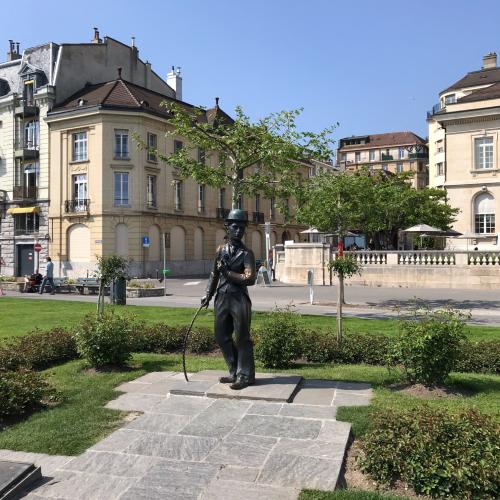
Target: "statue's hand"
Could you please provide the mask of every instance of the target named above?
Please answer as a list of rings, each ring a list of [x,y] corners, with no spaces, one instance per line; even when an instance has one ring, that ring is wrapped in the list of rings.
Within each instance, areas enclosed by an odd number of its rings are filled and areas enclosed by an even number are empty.
[[[208,308],[210,302],[210,298],[206,295],[201,298],[201,307],[203,307]]]

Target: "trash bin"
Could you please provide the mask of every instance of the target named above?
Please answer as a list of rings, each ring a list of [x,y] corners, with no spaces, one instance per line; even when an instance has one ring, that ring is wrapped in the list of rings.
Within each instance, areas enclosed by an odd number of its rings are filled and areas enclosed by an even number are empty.
[[[113,290],[112,303],[116,305],[126,305],[126,278],[119,278],[114,281],[113,286]]]

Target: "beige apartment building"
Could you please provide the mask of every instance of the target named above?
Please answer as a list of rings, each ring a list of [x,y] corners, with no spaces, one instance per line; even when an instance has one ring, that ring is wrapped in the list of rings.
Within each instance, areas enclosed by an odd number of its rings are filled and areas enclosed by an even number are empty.
[[[210,268],[216,247],[224,241],[223,221],[231,205],[230,188],[217,189],[198,184],[192,179],[180,179],[174,168],[161,162],[147,150],[139,149],[133,137],[135,133],[151,146],[166,156],[187,145],[182,137],[164,136],[170,128],[166,111],[159,103],[172,97],[130,82],[117,75],[116,79],[99,84],[86,86],[51,111],[47,117],[50,133],[50,202],[49,215],[50,251],[60,276],[84,276],[95,268],[96,256],[114,253],[130,258],[130,274],[134,276],[156,276],[163,268],[164,249],[168,268],[175,274],[189,275],[207,273]],[[271,200],[255,196],[242,199],[242,208],[248,212],[250,223],[244,240],[260,260],[265,257],[264,222],[270,221],[274,224],[270,240],[271,245],[293,239],[299,242],[300,226],[281,226],[282,220]],[[216,165],[220,159],[215,155],[194,149],[193,154],[201,161]],[[180,74],[173,70],[168,80],[180,101]],[[212,120],[226,114],[217,106],[206,111],[206,120]]]
[[[450,205],[459,208],[460,212],[453,228],[471,238],[449,240],[447,245],[456,249],[465,248],[483,250],[499,248],[498,227],[496,223],[496,214],[500,209],[500,164],[499,155],[500,109],[500,68],[497,68],[497,57],[495,53],[489,53],[483,59],[483,64],[480,70],[469,72],[461,79],[439,94],[439,102],[428,115],[430,157],[429,162],[430,185],[444,187],[447,191]]]
[[[414,173],[413,182],[414,188],[421,188],[427,186],[427,170],[428,150],[426,140],[411,132],[394,132],[389,133],[347,137],[340,139],[337,151],[337,164],[340,169],[355,171],[366,166],[371,170],[381,170],[394,173],[410,171]]]
[[[141,60],[136,44],[128,45],[109,37],[101,37],[95,28],[93,39],[87,43],[49,43],[20,50],[20,43],[10,40],[6,62],[0,62],[0,274],[20,276],[33,273],[39,266],[39,260],[44,262],[52,242],[48,211],[51,200],[49,177],[51,162],[49,147],[49,125],[46,118],[51,110],[87,84],[91,85],[116,78],[117,66],[122,68],[123,77],[134,83],[171,97],[176,97],[177,93],[166,81],[153,71],[149,62]],[[36,242],[43,247],[39,255],[34,249]],[[170,78],[179,78],[174,74]]]

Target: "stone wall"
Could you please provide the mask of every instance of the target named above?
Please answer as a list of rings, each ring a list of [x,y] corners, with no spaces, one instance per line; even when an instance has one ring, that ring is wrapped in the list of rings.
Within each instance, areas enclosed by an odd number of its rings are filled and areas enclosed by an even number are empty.
[[[427,251],[405,252],[345,252],[352,254],[362,265],[362,273],[346,280],[346,284],[355,284],[369,286],[449,288],[460,289],[498,289],[500,285],[500,252],[451,252]],[[336,282],[336,277],[331,274],[327,266],[330,260],[337,256],[328,245],[316,244],[295,244],[285,246],[284,251],[276,253],[275,265],[276,278],[285,283],[307,284],[307,273],[310,268],[314,271],[314,285],[329,285]]]

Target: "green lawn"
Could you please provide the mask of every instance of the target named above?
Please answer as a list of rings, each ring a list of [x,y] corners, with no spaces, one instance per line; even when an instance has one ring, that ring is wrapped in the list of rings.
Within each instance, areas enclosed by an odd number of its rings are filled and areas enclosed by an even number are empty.
[[[70,326],[75,324],[87,313],[95,310],[95,304],[84,302],[39,300],[8,297],[1,297],[0,302],[0,340],[24,334],[35,328],[45,329],[55,326]],[[191,308],[181,308],[138,306],[126,306],[119,309],[135,314],[141,319],[150,322],[164,321],[173,325],[188,324],[193,316],[195,309]],[[366,333],[392,335],[397,331],[397,320],[387,320],[352,318],[345,318],[344,324],[347,331]],[[469,338],[476,341],[500,339],[500,328],[494,327],[470,325],[467,329]],[[309,328],[325,329],[329,328],[334,329],[335,325],[334,317],[302,315],[301,322]],[[198,325],[213,326],[213,314],[212,310],[201,312],[197,320]],[[261,323],[264,313],[253,312],[252,325],[257,326]]]
[[[182,371],[181,357],[176,355],[136,354],[133,359],[133,370],[111,373],[90,373],[82,370],[84,361],[74,361],[44,371],[60,393],[62,400],[58,406],[33,414],[25,420],[0,432],[0,448],[55,454],[71,455],[80,453],[107,435],[122,424],[125,413],[104,408],[106,402],[117,397],[118,393],[112,389],[123,382],[134,379],[150,371]],[[362,365],[298,365],[287,371],[299,374],[306,378],[319,378],[370,382],[376,391],[371,407],[349,407],[339,408],[337,419],[352,422],[355,435],[359,437],[366,431],[370,412],[377,409],[396,407],[413,407],[423,404],[420,400],[392,393],[387,386],[399,379],[385,368]],[[473,397],[454,400],[438,401],[429,403],[452,408],[464,408],[473,406],[484,412],[496,415],[500,406],[500,377],[491,375],[453,374],[453,382],[477,391]],[[193,372],[205,369],[224,369],[223,359],[211,356],[190,356],[187,361],[188,370]],[[257,363],[257,370],[264,371],[261,366]]]

